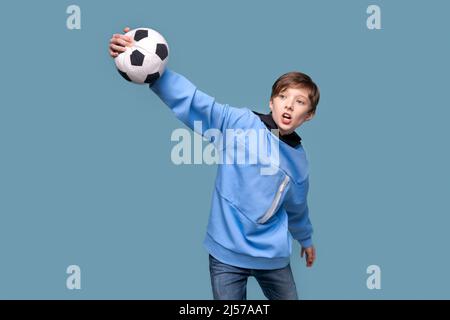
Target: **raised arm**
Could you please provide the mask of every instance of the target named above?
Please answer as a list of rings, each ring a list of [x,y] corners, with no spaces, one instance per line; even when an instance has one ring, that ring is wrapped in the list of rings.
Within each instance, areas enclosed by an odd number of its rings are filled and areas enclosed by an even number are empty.
[[[154,82],[150,88],[154,93],[158,95],[163,102],[174,112],[175,116],[192,129],[198,132],[199,128],[203,133],[209,129],[216,129],[223,131],[229,126],[230,121],[235,122],[244,111],[236,108],[216,102],[214,98],[199,90],[196,86],[183,76],[171,70],[166,69],[161,78]],[[194,129],[194,122],[198,122],[197,123]]]
[[[171,70],[166,69],[162,76],[150,86],[150,87],[173,112],[177,118],[178,118],[189,127],[197,132],[202,134],[209,129],[218,129],[223,133],[226,128],[238,126],[237,121],[244,115],[248,113],[248,109],[243,109],[235,108],[216,102],[214,98],[197,89],[196,86],[183,76]],[[120,54],[125,51],[127,46],[133,46],[133,39],[122,34],[114,34],[110,40],[109,51],[111,57],[115,58]],[[130,29],[127,26],[123,31],[127,33]]]

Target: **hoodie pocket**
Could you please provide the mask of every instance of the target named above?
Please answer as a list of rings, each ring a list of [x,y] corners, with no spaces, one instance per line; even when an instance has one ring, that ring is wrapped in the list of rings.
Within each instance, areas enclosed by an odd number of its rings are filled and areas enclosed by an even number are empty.
[[[270,223],[276,219],[276,215],[284,200],[285,195],[290,183],[290,177],[279,169],[272,175],[261,175],[260,170],[261,167],[257,165],[234,165],[232,166],[223,166],[219,172],[216,184],[217,189],[222,197],[226,199],[239,209],[240,214],[244,214],[249,220],[258,225]]]

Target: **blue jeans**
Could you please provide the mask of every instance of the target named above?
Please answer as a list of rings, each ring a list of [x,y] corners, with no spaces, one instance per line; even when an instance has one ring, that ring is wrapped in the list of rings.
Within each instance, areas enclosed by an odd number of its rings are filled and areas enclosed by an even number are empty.
[[[249,276],[254,276],[259,284],[265,296],[270,300],[298,300],[297,292],[291,269],[290,264],[283,268],[279,269],[269,270],[247,269],[233,266],[223,263],[209,255],[209,266],[214,300],[246,300],[247,290],[247,280]]]

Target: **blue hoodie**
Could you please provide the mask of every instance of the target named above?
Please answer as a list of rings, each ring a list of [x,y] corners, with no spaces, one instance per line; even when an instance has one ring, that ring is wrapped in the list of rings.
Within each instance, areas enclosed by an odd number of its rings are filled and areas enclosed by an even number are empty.
[[[308,185],[308,163],[305,152],[300,143],[295,149],[279,139],[273,132],[269,131],[257,115],[247,108],[236,108],[216,102],[214,98],[197,89],[188,79],[168,69],[150,87],[184,124],[210,140],[218,150],[222,151],[213,193],[209,221],[204,244],[209,253],[220,261],[238,267],[253,269],[276,269],[285,267],[289,263],[292,241],[290,234],[305,248],[312,246],[312,226],[309,218],[307,201]],[[244,135],[229,136],[225,134],[228,129],[241,129],[245,132],[253,131],[259,133],[258,137],[261,149],[268,150],[268,157],[261,157],[254,161],[226,161],[230,148],[235,151],[239,148],[243,148],[251,154],[249,138]],[[263,172],[268,169],[269,174]],[[224,133],[221,137],[218,132]]]

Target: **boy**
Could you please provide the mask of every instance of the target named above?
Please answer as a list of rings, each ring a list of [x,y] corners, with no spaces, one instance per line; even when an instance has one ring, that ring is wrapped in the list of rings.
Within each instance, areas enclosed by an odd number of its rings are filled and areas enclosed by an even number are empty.
[[[186,125],[209,138],[221,152],[231,144],[227,134],[217,139],[206,133],[215,130],[224,133],[229,130],[258,130],[263,133],[258,136],[264,146],[271,145],[270,166],[277,169],[265,174],[262,169],[262,160],[247,164],[229,162],[229,149],[226,150],[227,161],[219,164],[207,233],[204,243],[209,255],[211,281],[214,299],[246,300],[246,284],[249,276],[254,276],[268,299],[299,299],[289,262],[292,242],[288,232],[301,244],[301,258],[306,254],[306,267],[312,267],[316,256],[311,238],[312,228],[309,218],[307,202],[308,182],[308,164],[301,140],[294,130],[314,116],[320,96],[318,87],[307,75],[297,72],[286,73],[273,84],[270,105],[271,112],[267,115],[253,112],[246,108],[235,108],[217,103],[213,98],[200,91],[184,77],[166,68],[162,76],[150,85],[150,89],[159,96]],[[125,35],[115,34],[110,41],[109,53],[114,59],[134,41]],[[245,138],[238,140],[238,147],[250,152],[250,143]],[[123,30],[128,33],[129,28]]]

